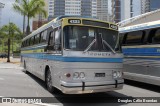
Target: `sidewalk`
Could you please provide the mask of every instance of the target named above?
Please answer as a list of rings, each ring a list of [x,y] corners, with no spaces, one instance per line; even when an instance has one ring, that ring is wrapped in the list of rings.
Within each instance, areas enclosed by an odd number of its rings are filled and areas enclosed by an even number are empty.
[[[16,58],[10,57],[10,63],[15,64],[20,64],[20,58]],[[7,63],[7,58],[0,58],[0,63]]]

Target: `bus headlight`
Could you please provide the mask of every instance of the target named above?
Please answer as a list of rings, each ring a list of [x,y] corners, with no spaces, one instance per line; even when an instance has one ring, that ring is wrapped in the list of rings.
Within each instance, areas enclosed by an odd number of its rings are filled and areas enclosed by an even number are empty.
[[[80,73],[76,72],[73,74],[73,78],[79,78],[79,74]]]
[[[77,72],[73,73],[73,78],[76,79],[81,79],[85,78],[85,73],[83,72]]]
[[[122,77],[122,72],[120,71],[113,71],[113,78],[118,78]]]
[[[121,71],[117,71],[117,76],[119,77],[123,76],[121,74]]]
[[[113,78],[117,78],[117,72],[115,70],[113,73]]]
[[[84,72],[81,72],[80,74],[80,78],[85,78],[85,76]]]

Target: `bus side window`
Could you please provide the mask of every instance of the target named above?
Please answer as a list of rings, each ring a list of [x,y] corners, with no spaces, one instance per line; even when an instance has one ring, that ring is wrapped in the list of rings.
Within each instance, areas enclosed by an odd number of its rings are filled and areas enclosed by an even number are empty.
[[[54,36],[55,38],[54,33],[53,31],[51,32],[50,32],[48,45],[49,45],[53,46],[54,44],[54,39],[55,41]]]
[[[152,43],[153,41],[153,37],[155,36],[156,30],[154,29],[150,31],[148,37],[148,41],[147,39],[148,43]]]
[[[122,36],[120,37],[121,38],[120,41],[121,41],[121,45],[125,45],[126,44],[127,35],[128,35],[128,33],[125,34],[124,35],[119,35]],[[121,37],[122,37],[122,38]]]
[[[26,41],[23,42],[23,47],[26,47]]]
[[[30,40],[30,46],[33,46],[34,44],[34,42],[35,38],[33,37],[31,37]]]
[[[160,29],[156,30],[155,34],[152,38],[152,43],[156,44],[160,44]]]
[[[137,45],[142,44],[143,39],[142,41],[143,36],[143,32],[141,31],[135,31],[137,32],[132,32],[128,33],[126,40],[125,44],[126,43],[128,45]]]
[[[45,43],[47,40],[47,30],[46,30],[42,32],[41,31],[40,37],[41,35],[40,39],[40,43]]]
[[[54,50],[54,40],[55,36],[54,35],[54,31],[52,31],[51,33],[50,31],[48,43],[47,50]]]
[[[29,38],[28,45],[29,47],[31,44],[31,38]]]
[[[55,31],[55,42],[54,49],[57,50],[61,50],[61,29],[57,28]]]
[[[39,44],[40,38],[39,34],[38,33],[35,37],[35,43],[33,44]]]
[[[26,41],[26,45],[29,46],[30,40],[31,39],[27,39]]]

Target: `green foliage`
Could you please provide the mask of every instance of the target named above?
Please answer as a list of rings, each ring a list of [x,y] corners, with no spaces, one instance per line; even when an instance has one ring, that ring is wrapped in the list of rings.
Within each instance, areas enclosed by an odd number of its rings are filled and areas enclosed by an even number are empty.
[[[47,13],[45,9],[44,10],[45,4],[44,0],[21,0],[21,3],[17,2],[20,0],[15,0],[15,3],[13,5],[13,9],[17,12],[18,12],[22,15],[28,16],[27,17],[28,21],[27,24],[28,22],[27,29],[27,34],[31,33],[30,32],[29,21],[30,18],[37,16],[36,15],[41,13],[43,16],[47,17]]]
[[[7,50],[8,42],[8,38],[10,38],[12,43],[12,48],[11,46],[12,51],[17,50],[17,48],[19,48],[20,43],[21,45],[21,40],[23,36],[22,32],[20,30],[15,24],[10,22],[8,25],[5,25],[0,28],[0,52],[7,52],[8,48]]]

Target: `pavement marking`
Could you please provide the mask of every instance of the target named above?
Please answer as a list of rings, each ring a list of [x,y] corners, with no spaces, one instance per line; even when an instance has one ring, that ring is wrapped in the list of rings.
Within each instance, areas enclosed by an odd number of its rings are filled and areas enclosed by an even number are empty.
[[[61,105],[57,105],[59,104],[58,102],[56,105],[54,104],[40,103],[35,103],[35,105],[45,106],[62,106],[64,105],[60,103],[60,104]]]

